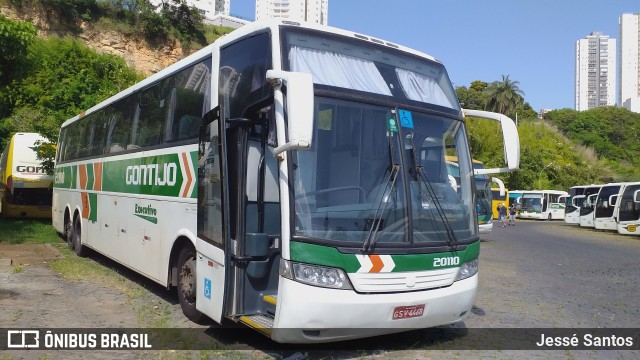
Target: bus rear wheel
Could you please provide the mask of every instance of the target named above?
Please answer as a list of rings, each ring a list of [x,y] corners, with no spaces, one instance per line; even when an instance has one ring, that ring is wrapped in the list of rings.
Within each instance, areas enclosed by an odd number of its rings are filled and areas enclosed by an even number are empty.
[[[549,221],[552,220],[552,215],[550,212],[548,215],[548,219]]]
[[[181,249],[178,258],[177,291],[180,304],[183,312],[186,317],[192,321],[199,324],[208,324],[208,317],[196,309],[197,280],[196,275],[196,252],[194,248],[190,246],[186,246]]]
[[[81,220],[79,216],[75,216],[72,233],[72,245],[75,252],[77,256],[81,257],[85,257],[87,253],[86,247],[82,244],[81,229]]]
[[[65,220],[64,231],[65,239],[70,250],[74,250],[73,231],[72,223],[68,216],[65,216]]]

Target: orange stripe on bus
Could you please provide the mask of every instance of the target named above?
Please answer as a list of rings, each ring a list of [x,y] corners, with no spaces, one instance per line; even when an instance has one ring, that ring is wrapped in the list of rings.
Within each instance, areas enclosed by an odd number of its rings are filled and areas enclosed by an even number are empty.
[[[80,189],[85,190],[86,190],[87,182],[87,178],[86,165],[84,164],[82,164],[78,166],[78,169],[80,181]]]
[[[181,154],[186,172],[187,183],[186,184],[182,197],[187,197],[189,192],[189,189],[191,186],[193,179],[191,175],[191,169],[189,166],[188,158],[186,153],[181,153]]]
[[[97,191],[101,191],[102,179],[102,162],[98,162],[93,164],[94,168],[94,178],[95,176],[94,184],[94,188],[93,190]]]
[[[369,255],[369,257],[373,265],[369,272],[380,272],[384,266],[384,262],[382,260],[379,255]]]
[[[88,196],[88,194],[84,192],[81,193],[82,207],[82,218],[87,219],[89,219],[88,218],[90,211],[90,206]]]

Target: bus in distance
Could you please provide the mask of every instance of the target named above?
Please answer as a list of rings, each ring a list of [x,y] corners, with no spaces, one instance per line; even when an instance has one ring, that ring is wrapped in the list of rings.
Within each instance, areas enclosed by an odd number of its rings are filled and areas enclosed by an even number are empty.
[[[271,20],[247,24],[188,57],[65,122],[60,131],[56,160],[52,223],[80,256],[88,247],[177,292],[183,314],[198,323],[232,321],[252,327],[277,342],[296,343],[326,342],[379,335],[458,322],[470,313],[477,292],[479,245],[473,166],[465,128],[465,117],[473,116],[501,123],[506,166],[482,171],[497,173],[516,170],[519,165],[519,140],[514,122],[501,114],[461,109],[444,66],[433,57],[402,46],[356,33],[315,24]],[[460,178],[454,182],[449,175],[446,156],[456,157]]]
[[[47,139],[36,133],[24,133],[20,132],[13,135],[9,143],[5,148],[0,157],[0,211],[4,217],[51,218],[52,185],[53,177],[47,174],[40,161],[37,157],[37,148],[41,142],[47,143]]]
[[[640,235],[640,182],[632,182],[623,184],[614,213],[617,221],[616,225],[618,233],[624,235]]]
[[[579,214],[580,208],[585,198],[583,194],[587,186],[586,185],[582,186],[574,186],[570,188],[568,192],[568,196],[565,201],[565,222],[569,224],[579,224]]]
[[[621,183],[608,183],[610,184],[603,185],[597,196],[594,212],[594,217],[593,224],[595,229],[602,230],[610,230],[617,231],[617,226],[614,216],[614,211],[617,204],[618,197],[623,184]]]
[[[525,219],[551,220],[564,218],[564,199],[567,195],[567,192],[555,190],[531,190],[523,193],[521,211],[520,209],[519,217]]]
[[[594,227],[593,221],[594,219],[595,201],[596,203],[598,193],[603,185],[591,185],[585,189],[583,194],[585,197],[581,207],[579,211],[579,223],[581,227]]]

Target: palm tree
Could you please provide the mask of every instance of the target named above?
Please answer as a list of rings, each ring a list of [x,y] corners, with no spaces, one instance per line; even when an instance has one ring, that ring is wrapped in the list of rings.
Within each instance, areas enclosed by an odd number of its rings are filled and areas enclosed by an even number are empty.
[[[490,84],[486,89],[488,96],[486,106],[486,110],[500,113],[508,116],[512,116],[518,106],[523,101],[524,93],[518,86],[519,82],[510,80],[508,75],[502,75],[502,81],[497,81]]]

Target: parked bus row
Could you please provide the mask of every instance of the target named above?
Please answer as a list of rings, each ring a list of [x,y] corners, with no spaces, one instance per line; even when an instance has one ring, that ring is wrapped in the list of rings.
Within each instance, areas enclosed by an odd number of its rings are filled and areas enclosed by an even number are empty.
[[[565,217],[565,222],[571,224],[578,224],[583,227],[615,231],[624,235],[640,235],[640,187],[640,182],[622,182],[599,185],[589,185],[575,186],[569,189],[569,196],[566,200]]]
[[[514,204],[517,212],[517,217],[523,219],[552,220],[562,220],[564,216],[565,199],[568,195],[566,191],[548,190],[506,190],[502,196],[497,188],[493,193],[493,210],[497,217],[497,204],[502,203],[508,207]]]

